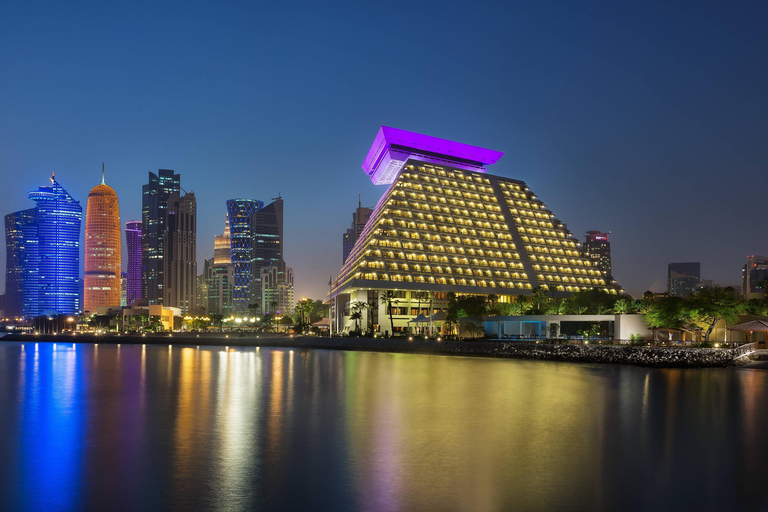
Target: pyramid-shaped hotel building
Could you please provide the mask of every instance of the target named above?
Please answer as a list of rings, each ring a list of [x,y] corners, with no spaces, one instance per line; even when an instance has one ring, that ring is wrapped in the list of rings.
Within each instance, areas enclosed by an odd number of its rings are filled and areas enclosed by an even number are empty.
[[[567,296],[582,289],[597,288],[616,294],[621,290],[586,257],[577,240],[523,181],[486,174],[486,167],[497,161],[504,153],[388,127],[381,127],[363,163],[363,169],[375,184],[389,185],[388,189],[379,202],[331,288],[330,298],[334,310],[335,330],[349,329],[349,302],[356,300],[371,302],[389,289],[398,297],[393,331],[403,330],[416,314],[442,310],[447,292],[462,294],[494,294],[502,301],[511,301],[514,296],[529,294],[538,285],[556,296]],[[384,303],[370,311],[380,332],[393,332]]]

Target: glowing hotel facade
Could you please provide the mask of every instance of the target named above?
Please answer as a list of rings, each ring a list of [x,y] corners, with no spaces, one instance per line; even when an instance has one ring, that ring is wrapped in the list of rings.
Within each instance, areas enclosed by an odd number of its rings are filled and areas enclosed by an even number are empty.
[[[611,284],[584,253],[579,242],[523,181],[486,174],[486,167],[497,162],[503,153],[393,128],[381,127],[363,163],[363,169],[375,184],[390,186],[379,202],[332,286],[329,297],[334,312],[332,329],[340,331],[350,327],[349,303],[354,300],[369,302],[388,290],[395,292],[394,326],[389,325],[389,315],[382,301],[370,311],[381,332],[404,329],[416,314],[445,308],[447,292],[478,295],[496,294],[501,301],[511,301],[513,296],[530,294],[532,289],[540,286],[556,296],[566,296],[583,289],[598,288],[617,294],[619,287]]]

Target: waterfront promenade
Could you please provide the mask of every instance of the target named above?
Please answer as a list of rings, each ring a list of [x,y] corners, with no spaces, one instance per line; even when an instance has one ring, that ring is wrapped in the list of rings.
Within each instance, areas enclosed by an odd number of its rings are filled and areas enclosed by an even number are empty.
[[[158,333],[153,335],[81,334],[62,334],[55,336],[20,334],[7,335],[2,341],[78,343],[137,344],[187,346],[276,347],[283,348],[345,350],[519,359],[595,363],[627,364],[639,366],[665,368],[697,368],[742,366],[750,362],[747,353],[726,349],[712,349],[665,347],[649,347],[601,345],[567,345],[498,340],[456,341],[442,341],[372,338],[351,338],[286,335],[281,334],[221,333]]]

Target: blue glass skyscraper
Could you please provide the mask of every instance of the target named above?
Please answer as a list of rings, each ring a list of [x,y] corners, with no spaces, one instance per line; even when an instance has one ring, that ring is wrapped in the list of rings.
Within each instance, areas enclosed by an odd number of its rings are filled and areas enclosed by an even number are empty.
[[[235,316],[247,316],[249,312],[249,305],[254,304],[260,300],[253,289],[253,279],[254,245],[252,217],[254,213],[264,208],[264,202],[251,199],[233,199],[227,201],[227,211],[230,233],[231,255],[231,262],[233,266],[232,311]]]
[[[30,220],[21,226],[24,243],[24,288],[23,314],[27,317],[39,316],[44,313],[75,314],[81,310],[79,274],[80,269],[79,256],[80,231],[82,220],[82,208],[79,201],[74,200],[56,180],[55,175],[50,178],[52,186],[42,186],[29,193],[29,198],[37,203],[34,216],[29,216]]]
[[[5,216],[6,252],[5,317],[13,319],[23,316],[24,298],[24,271],[27,260],[23,232],[24,226],[35,221],[36,208],[11,213]]]

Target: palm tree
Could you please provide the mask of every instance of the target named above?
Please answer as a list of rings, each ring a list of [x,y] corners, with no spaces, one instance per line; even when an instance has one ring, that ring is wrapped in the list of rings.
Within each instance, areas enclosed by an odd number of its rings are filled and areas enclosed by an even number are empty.
[[[614,303],[613,310],[613,314],[627,314],[631,311],[632,303],[629,299],[625,298],[621,298]]]
[[[366,326],[368,331],[373,331],[373,315],[372,311],[379,305],[375,298],[368,301],[366,307],[369,311],[367,315],[367,322]]]
[[[603,304],[596,304],[594,308],[595,310],[595,314],[599,315],[603,315],[607,314],[612,310],[609,307]]]
[[[534,308],[539,315],[543,309],[543,304],[547,303],[547,289],[541,286],[538,286],[532,289],[532,297]]]
[[[397,300],[395,292],[391,290],[387,290],[381,295],[380,300],[387,305],[388,313],[389,311],[390,327],[392,330],[392,334],[394,334],[394,330],[392,308],[393,304],[397,304],[399,301]]]
[[[362,316],[362,314],[360,310],[356,310],[351,314],[350,318],[355,321],[355,325],[356,327],[355,331],[358,332],[360,331],[359,322]]]

